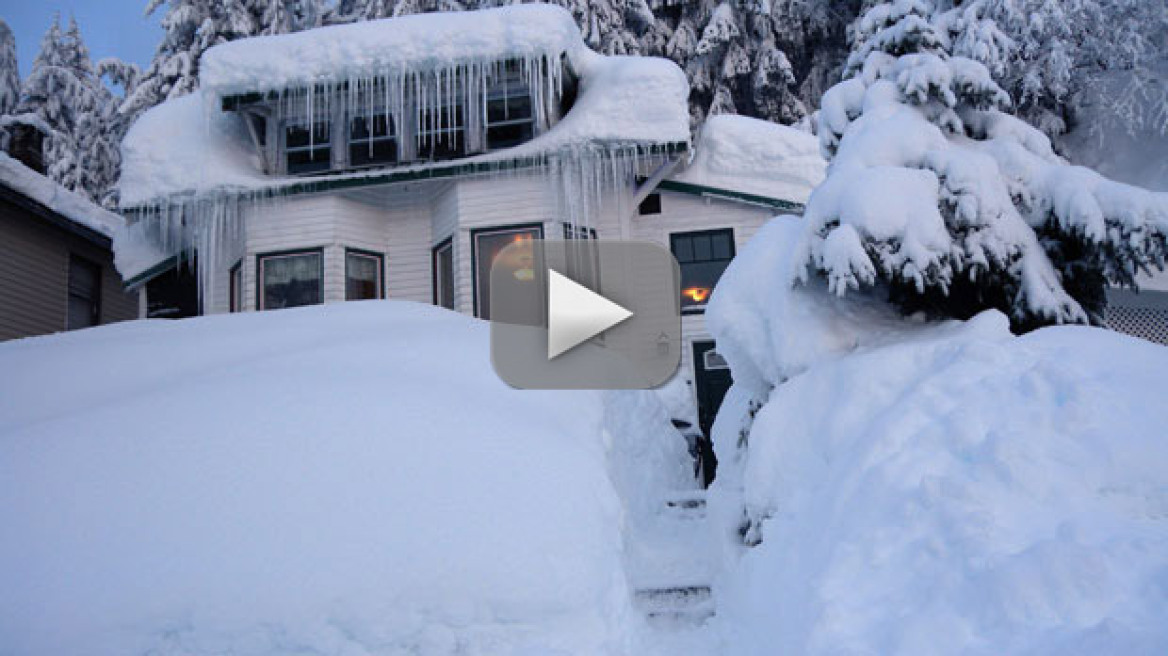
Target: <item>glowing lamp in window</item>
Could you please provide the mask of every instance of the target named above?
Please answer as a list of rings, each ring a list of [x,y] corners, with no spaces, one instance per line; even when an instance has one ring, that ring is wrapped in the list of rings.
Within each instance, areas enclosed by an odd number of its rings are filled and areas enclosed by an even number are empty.
[[[682,295],[694,303],[704,303],[709,297],[711,290],[707,287],[690,287],[682,290]]]

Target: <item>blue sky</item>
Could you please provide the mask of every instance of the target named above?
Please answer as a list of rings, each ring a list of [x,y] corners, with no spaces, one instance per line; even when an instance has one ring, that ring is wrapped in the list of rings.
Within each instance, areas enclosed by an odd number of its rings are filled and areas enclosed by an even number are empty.
[[[0,0],[0,15],[10,26],[16,37],[19,66],[22,77],[27,75],[38,51],[41,39],[51,23],[54,13],[60,12],[63,27],[67,26],[70,13],[76,17],[86,44],[94,61],[113,56],[136,63],[143,67],[148,64],[162,35],[159,20],[165,11],[165,7],[160,8],[148,21],[143,15],[147,0]]]

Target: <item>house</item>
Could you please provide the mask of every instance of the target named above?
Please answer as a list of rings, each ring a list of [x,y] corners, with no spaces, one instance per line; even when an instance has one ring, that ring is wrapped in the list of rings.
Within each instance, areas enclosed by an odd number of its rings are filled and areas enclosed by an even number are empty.
[[[18,160],[0,151],[0,341],[81,328],[135,318],[140,314],[138,293],[123,291],[123,281],[113,266],[112,237],[123,222],[120,216],[96,206],[83,196],[63,188]]]
[[[703,325],[704,303],[730,258],[765,220],[779,212],[799,211],[824,169],[814,138],[793,129],[735,116],[711,119],[691,142],[685,75],[670,61],[655,58],[602,56],[587,49],[569,12],[551,5],[519,5],[473,12],[419,15],[236,41],[209,49],[201,62],[200,91],[153,108],[134,125],[124,141],[121,198],[129,226],[116,246],[128,289],[146,289],[147,308],[181,308],[178,314],[237,312],[386,297],[431,303],[489,319],[488,272],[496,254],[512,241],[533,238],[648,240],[669,246],[678,257],[683,277],[683,372],[690,381],[707,429],[730,377]]]

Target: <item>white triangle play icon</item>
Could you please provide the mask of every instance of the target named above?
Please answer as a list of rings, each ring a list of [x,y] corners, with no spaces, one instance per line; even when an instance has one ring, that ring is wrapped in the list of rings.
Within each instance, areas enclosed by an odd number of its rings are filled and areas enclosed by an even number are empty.
[[[548,307],[548,360],[552,359],[605,330],[631,317],[632,312],[551,269],[548,269],[549,294]]]

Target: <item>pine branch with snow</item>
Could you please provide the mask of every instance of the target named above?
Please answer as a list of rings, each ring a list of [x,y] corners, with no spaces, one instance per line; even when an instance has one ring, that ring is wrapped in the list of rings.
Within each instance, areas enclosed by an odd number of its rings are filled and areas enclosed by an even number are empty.
[[[1136,272],[1163,268],[1168,254],[1168,196],[1110,181],[1085,168],[1071,166],[1055,154],[1046,135],[1009,113],[1010,99],[982,63],[949,53],[953,14],[932,15],[932,6],[919,0],[896,0],[875,5],[857,22],[850,77],[824,94],[819,122],[821,149],[832,160],[827,180],[810,197],[796,276],[806,281],[809,267],[826,277],[832,290],[841,295],[860,286],[888,285],[891,299],[907,311],[925,310],[938,315],[966,318],[986,308],[1001,308],[1021,328],[1050,323],[1082,323],[1101,321],[1104,285],[1134,286]],[[984,38],[997,43],[998,31],[982,24]]]

